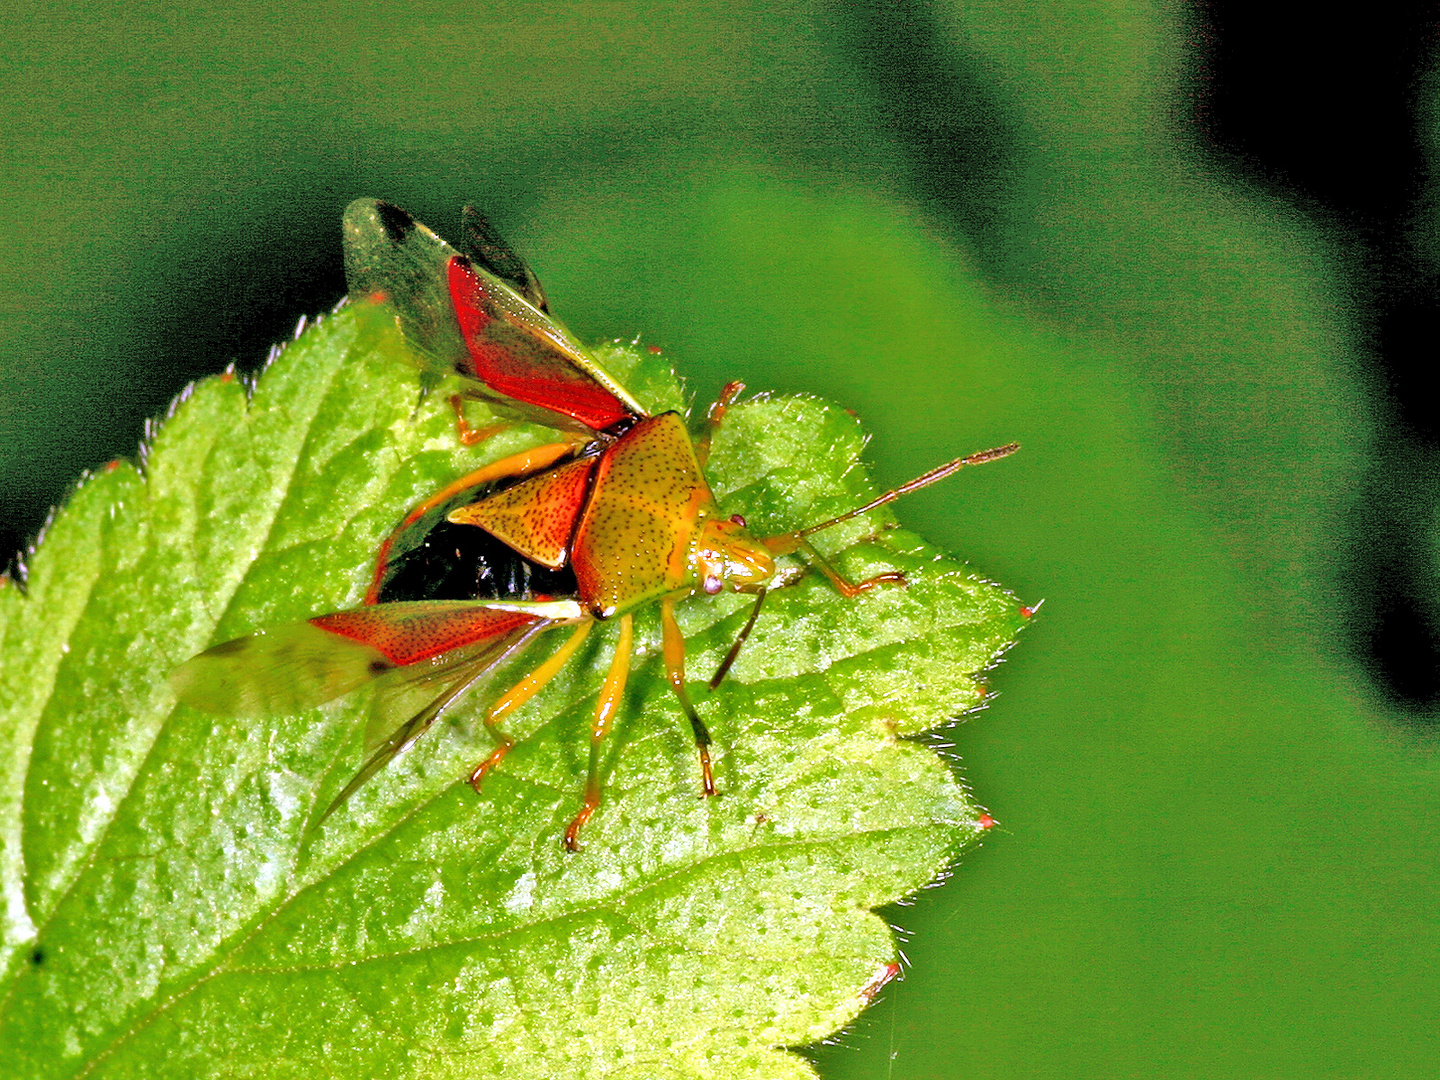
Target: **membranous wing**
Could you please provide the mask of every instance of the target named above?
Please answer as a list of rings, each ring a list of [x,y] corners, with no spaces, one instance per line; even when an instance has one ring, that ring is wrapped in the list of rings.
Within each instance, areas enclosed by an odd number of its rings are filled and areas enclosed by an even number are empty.
[[[369,605],[274,628],[221,644],[190,659],[171,673],[170,680],[180,701],[205,711],[239,717],[291,714],[309,709],[369,685],[374,687],[365,739],[368,759],[320,818],[328,817],[358,788],[418,738],[454,702],[549,627],[581,620],[584,614],[574,601],[525,602],[428,601]]]
[[[472,393],[541,423],[572,430],[607,431],[646,414],[639,404],[568,332],[547,314],[544,295],[529,268],[477,213],[468,213],[465,222],[467,254],[462,254],[403,210],[378,200],[362,199],[349,205],[344,221],[346,275],[351,297],[391,304],[401,330],[428,370],[440,374],[455,372],[470,381]]]

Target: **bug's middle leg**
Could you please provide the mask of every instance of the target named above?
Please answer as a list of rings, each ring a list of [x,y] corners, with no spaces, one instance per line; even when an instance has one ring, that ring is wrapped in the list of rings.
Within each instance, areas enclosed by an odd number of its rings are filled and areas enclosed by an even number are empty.
[[[611,664],[601,691],[592,723],[587,779],[582,807],[566,829],[564,839],[566,849],[572,852],[579,850],[578,832],[593,815],[602,800],[599,773],[600,746],[613,724],[615,717],[621,706],[629,671],[633,641],[633,616],[627,613],[619,618],[619,638]]]

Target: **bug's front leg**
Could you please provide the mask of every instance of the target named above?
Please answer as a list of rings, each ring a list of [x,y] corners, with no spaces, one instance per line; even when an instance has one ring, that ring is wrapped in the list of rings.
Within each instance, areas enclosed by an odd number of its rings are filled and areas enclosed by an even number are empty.
[[[885,572],[859,582],[852,582],[831,565],[827,559],[807,540],[803,532],[765,538],[763,542],[768,550],[777,556],[803,551],[808,564],[819,570],[844,597],[852,599],[879,585],[886,584],[906,585],[907,581],[903,572],[895,571]]]
[[[712,736],[690,700],[685,684],[684,664],[685,652],[684,640],[674,614],[674,599],[667,596],[661,602],[664,659],[668,680],[692,726],[701,767],[703,792],[706,797],[716,795],[709,749]]]
[[[891,502],[904,495],[928,486],[951,475],[962,468],[986,463],[1006,457],[1020,448],[1018,442],[957,458],[883,494],[861,506],[823,522],[794,532],[764,538],[762,542],[772,555],[779,556],[803,550],[809,559],[845,597],[853,598],[880,584],[907,584],[903,573],[887,572],[858,583],[852,583],[832,567],[807,539],[811,535],[852,519]]]
[[[564,839],[566,849],[572,852],[579,851],[578,833],[593,815],[601,800],[601,788],[599,776],[600,745],[613,725],[615,717],[621,705],[628,677],[633,643],[633,616],[628,613],[619,618],[619,640],[597,704],[593,720],[586,785],[582,807],[566,829]]]
[[[720,427],[729,408],[745,387],[744,382],[732,381],[725,386],[716,400],[710,407],[707,413],[707,421],[705,429],[695,441],[694,446],[697,461],[703,469],[707,462],[713,438]]]
[[[798,546],[799,550],[803,550],[809,563],[817,568],[844,597],[852,599],[879,585],[886,584],[906,586],[908,582],[903,572],[897,571],[883,572],[873,577],[857,582],[852,582],[832,566],[816,548],[807,541],[802,541]]]

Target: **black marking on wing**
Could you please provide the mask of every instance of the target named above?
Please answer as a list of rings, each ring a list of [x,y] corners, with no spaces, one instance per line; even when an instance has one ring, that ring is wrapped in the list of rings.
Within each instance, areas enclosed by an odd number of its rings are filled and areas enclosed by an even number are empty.
[[[538,279],[528,265],[496,231],[485,216],[474,205],[466,205],[462,210],[462,251],[475,262],[506,283],[537,309],[549,314],[548,301]]]
[[[377,200],[374,204],[378,218],[387,238],[393,243],[403,243],[416,226],[416,221],[411,215],[402,209],[386,202]]]

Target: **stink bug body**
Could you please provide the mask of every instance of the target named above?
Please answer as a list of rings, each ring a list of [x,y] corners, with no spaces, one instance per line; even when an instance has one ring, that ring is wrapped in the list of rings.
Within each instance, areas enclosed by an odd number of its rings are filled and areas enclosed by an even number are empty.
[[[481,467],[411,510],[380,550],[365,605],[221,644],[183,664],[171,677],[183,702],[235,715],[308,708],[375,681],[370,758],[325,812],[327,816],[489,672],[554,627],[570,628],[561,647],[490,704],[483,719],[495,748],[470,774],[476,788],[515,743],[501,724],[506,715],[540,691],[577,651],[595,623],[613,619],[619,626],[618,642],[595,708],[584,800],[563,838],[570,851],[600,802],[599,749],[622,701],[633,644],[633,612],[651,604],[659,606],[667,677],[694,733],[704,794],[715,794],[708,731],[685,689],[684,642],[673,611],[678,599],[730,590],[757,595],[756,609],[735,647],[747,636],[780,556],[800,551],[847,596],[903,579],[894,572],[854,584],[837,575],[810,546],[806,537],[955,472],[1014,452],[1013,445],[957,459],[838,518],[779,536],[755,537],[740,517],[721,514],[703,474],[711,435],[741,387],[733,383],[710,412],[709,426],[697,441],[677,412],[650,415],[548,313],[547,301],[533,274],[477,213],[466,209],[462,254],[397,207],[361,199],[345,213],[346,268],[352,299],[388,304],[428,379],[458,373],[466,395],[557,430],[558,439]],[[472,443],[485,436],[467,429],[461,409],[461,438]]]

